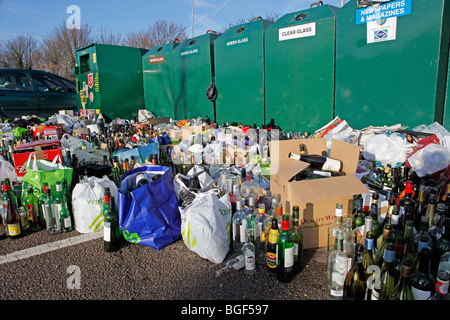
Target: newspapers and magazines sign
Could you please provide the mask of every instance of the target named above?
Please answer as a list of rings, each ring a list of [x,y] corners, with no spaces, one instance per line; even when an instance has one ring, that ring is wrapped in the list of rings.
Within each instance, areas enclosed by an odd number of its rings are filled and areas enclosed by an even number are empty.
[[[411,0],[398,0],[384,3],[377,6],[371,6],[359,9],[356,12],[356,24],[361,24],[377,20],[408,15],[411,13]]]

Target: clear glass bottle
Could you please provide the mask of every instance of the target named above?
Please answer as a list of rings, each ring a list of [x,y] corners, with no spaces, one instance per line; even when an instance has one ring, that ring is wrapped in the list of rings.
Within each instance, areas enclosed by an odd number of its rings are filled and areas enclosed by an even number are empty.
[[[335,235],[335,243],[332,250],[328,253],[327,268],[327,300],[342,300],[344,292],[344,283],[346,275],[348,268],[347,264],[348,262],[348,258],[346,254],[343,250],[343,246],[344,234],[343,230],[337,229]]]
[[[344,251],[347,255],[348,259],[348,269],[351,269],[350,268],[353,263],[354,253],[355,255],[355,250],[354,233],[352,227],[352,218],[348,217],[344,219],[343,218],[344,234],[344,242],[343,240]]]
[[[244,256],[241,254],[227,261],[226,265],[222,268],[216,271],[215,273],[216,277],[219,277],[229,272],[234,270],[235,271],[242,269],[245,265]]]
[[[236,201],[236,211],[232,218],[232,237],[233,241],[232,244],[234,253],[240,253],[244,244],[246,240],[246,233],[244,221],[245,218],[242,209],[242,202],[239,197]]]
[[[245,235],[245,241],[241,249],[242,253],[244,257],[245,267],[245,273],[248,274],[254,274],[256,271],[256,252],[254,244],[250,241],[251,237],[251,232],[250,230],[246,230]]]
[[[337,230],[342,230],[344,233],[343,214],[343,206],[340,202],[336,204],[335,213],[335,217],[333,221],[329,227],[328,228],[328,252],[330,252],[333,250],[336,240],[336,236]]]
[[[43,198],[42,211],[45,218],[46,226],[47,231],[51,234],[55,234],[59,232],[59,230],[57,227],[56,217],[54,211],[55,211],[54,206],[53,200],[50,187],[46,187],[46,194],[44,200]]]
[[[265,212],[265,206],[263,203],[259,203],[258,213],[255,218],[253,223],[255,244],[256,252],[256,262],[259,264],[266,264],[266,257],[267,253],[266,248],[268,231],[268,227],[270,223],[270,218]]]

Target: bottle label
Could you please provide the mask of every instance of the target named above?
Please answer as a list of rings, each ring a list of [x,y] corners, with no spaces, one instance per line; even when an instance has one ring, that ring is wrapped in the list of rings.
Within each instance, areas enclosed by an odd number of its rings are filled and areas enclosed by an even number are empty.
[[[277,265],[277,254],[272,252],[267,252],[267,266],[270,268],[275,269]]]
[[[365,241],[365,246],[367,250],[372,250],[373,248],[374,239],[366,238]]]
[[[284,267],[286,270],[286,272],[290,271],[291,268],[292,270],[294,263],[294,247],[290,247],[292,248],[285,248],[284,251]]]
[[[333,289],[331,289],[330,292],[331,295],[337,297],[343,297],[343,289],[337,289],[339,290]]]
[[[25,207],[26,213],[27,211],[27,216],[29,221],[34,222],[34,218],[32,205],[31,204],[27,204]]]
[[[8,224],[7,226],[9,235],[12,236],[20,235],[21,234],[20,225],[21,224],[17,223],[15,224]]]
[[[291,153],[289,154],[289,158],[297,160],[300,160],[301,158],[301,156],[299,154]]]
[[[269,235],[268,239],[269,243],[273,243],[273,244],[277,243],[278,239],[278,234],[279,234],[278,230],[274,230],[269,233]]]
[[[111,223],[109,222],[104,222],[104,241],[109,242],[111,241]]]
[[[431,293],[431,291],[426,291],[418,289],[414,287],[411,287],[413,295],[415,300],[426,300],[430,297]]]
[[[246,227],[245,225],[241,225],[239,226],[240,238],[240,242],[243,243],[246,241],[246,236],[245,231]]]
[[[254,252],[248,249],[246,249],[244,253],[245,263],[245,269],[248,270],[254,270],[255,268],[255,257]]]
[[[64,228],[70,228],[71,226],[71,221],[70,217],[66,217],[68,218],[64,218]]]
[[[438,278],[437,277],[436,282],[435,291],[440,294],[444,295],[448,294],[449,280],[447,280],[445,281]]]
[[[323,170],[334,171],[340,171],[341,167],[341,162],[338,160],[333,159],[329,158],[328,157],[322,168]]]
[[[398,215],[391,215],[391,224],[394,225],[398,225],[399,223],[400,216]]]

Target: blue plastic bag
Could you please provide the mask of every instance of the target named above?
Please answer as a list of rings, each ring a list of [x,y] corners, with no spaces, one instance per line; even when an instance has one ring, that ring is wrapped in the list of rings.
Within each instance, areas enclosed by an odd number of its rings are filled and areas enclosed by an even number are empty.
[[[119,225],[126,240],[133,243],[137,243],[155,248],[156,250],[160,250],[181,238],[181,218],[178,206],[178,202],[173,185],[172,178],[172,169],[168,167],[158,166],[144,166],[129,171],[122,176],[121,183],[118,194],[119,200],[118,208],[119,220]],[[149,175],[162,174],[156,181],[152,181],[136,189],[136,177],[140,172]],[[127,192],[129,180],[131,181],[132,192]]]

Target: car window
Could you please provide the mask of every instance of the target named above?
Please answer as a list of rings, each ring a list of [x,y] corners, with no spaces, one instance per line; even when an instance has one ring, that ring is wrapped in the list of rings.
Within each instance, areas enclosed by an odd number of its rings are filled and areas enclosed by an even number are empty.
[[[75,83],[67,79],[60,77],[57,78],[68,88],[74,91],[76,88]]]
[[[57,78],[49,75],[43,74],[31,74],[33,80],[39,92],[52,92],[60,90],[65,87],[64,86]]]
[[[0,76],[0,91],[33,91],[33,89],[29,80],[25,73],[12,73],[8,74],[4,74]]]

